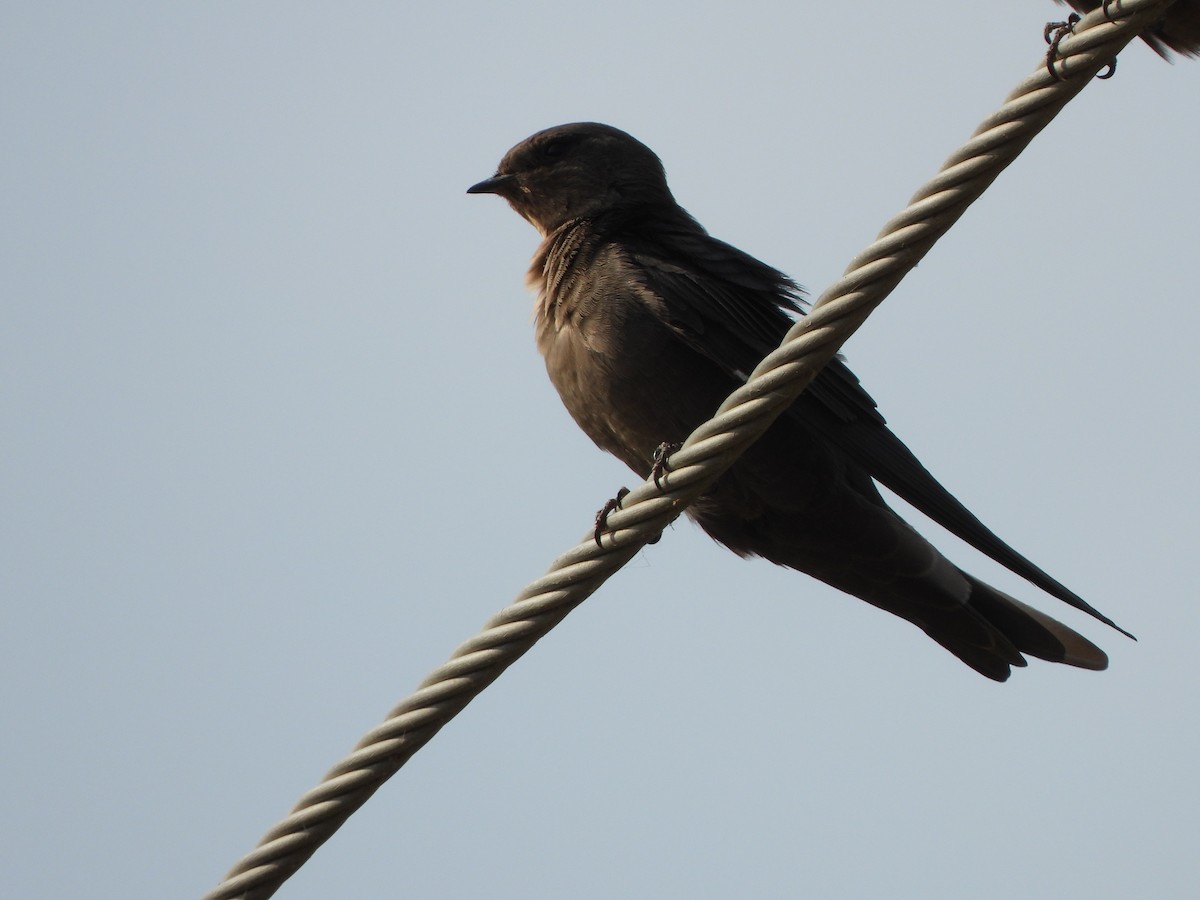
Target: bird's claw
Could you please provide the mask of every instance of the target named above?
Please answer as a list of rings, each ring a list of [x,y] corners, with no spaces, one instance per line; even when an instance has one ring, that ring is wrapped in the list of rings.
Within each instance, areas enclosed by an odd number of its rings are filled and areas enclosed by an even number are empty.
[[[652,459],[651,476],[656,487],[662,491],[661,479],[664,475],[671,471],[670,456],[679,450],[683,445],[679,442],[663,442],[655,449]]]
[[[1073,33],[1074,27],[1080,20],[1080,16],[1073,13],[1064,21],[1046,23],[1044,30],[1044,40],[1049,45],[1046,57],[1046,65],[1048,73],[1057,81],[1062,80],[1054,65],[1058,57],[1059,46],[1066,36]]]
[[[1049,46],[1046,58],[1046,68],[1051,77],[1057,81],[1064,80],[1055,67],[1061,42],[1069,35],[1074,33],[1074,27],[1082,18],[1077,14],[1071,13],[1065,22],[1048,22],[1044,29],[1044,40]],[[1108,62],[1107,69],[1096,75],[1097,80],[1107,80],[1115,74],[1116,68],[1116,58]],[[1106,17],[1112,22],[1108,7],[1111,0],[1103,0],[1103,10]]]
[[[607,525],[607,519],[612,512],[621,508],[621,500],[630,493],[627,488],[621,487],[614,498],[609,499],[596,514],[595,518],[594,539],[597,546],[602,548],[601,539],[602,534]]]

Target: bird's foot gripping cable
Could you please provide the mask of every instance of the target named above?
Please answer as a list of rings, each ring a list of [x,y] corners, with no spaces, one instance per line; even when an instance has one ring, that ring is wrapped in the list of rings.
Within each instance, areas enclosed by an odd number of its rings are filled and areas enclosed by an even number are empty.
[[[1072,13],[1065,21],[1047,23],[1044,30],[1044,39],[1049,46],[1046,57],[1046,69],[1055,80],[1062,80],[1062,76],[1058,72],[1055,67],[1061,42],[1069,35],[1074,33],[1074,27],[1081,19],[1080,15]],[[1107,69],[1095,77],[1099,80],[1107,80],[1115,74],[1116,68],[1115,57],[1109,64]],[[1104,13],[1108,15],[1108,0],[1104,0]]]
[[[601,535],[607,525],[607,520],[610,513],[621,508],[621,500],[630,493],[628,488],[622,486],[614,498],[609,499],[596,514],[595,518],[594,539],[597,546],[601,546]]]
[[[656,487],[662,489],[661,479],[666,473],[671,471],[670,462],[670,456],[679,450],[682,446],[682,442],[662,442],[653,453],[651,475]]]

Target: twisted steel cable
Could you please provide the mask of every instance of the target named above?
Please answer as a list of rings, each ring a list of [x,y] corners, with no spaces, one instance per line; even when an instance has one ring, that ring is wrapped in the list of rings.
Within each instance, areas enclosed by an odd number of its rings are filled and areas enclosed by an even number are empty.
[[[1086,16],[1057,48],[1056,58],[1026,78],[895,218],[888,222],[874,243],[853,259],[841,279],[829,287],[743,385],[670,458],[670,469],[656,486],[651,479],[628,494],[608,519],[598,540],[590,529],[581,542],[555,560],[549,570],[488,621],[481,632],[456,649],[449,660],[435,670],[310,791],[301,797],[291,813],[264,835],[256,849],[241,859],[205,900],[259,900],[270,896],[392,775],[466,705],[684,511],[688,504],[710,486],[801,392],[873,310],[1031,140],[1126,45],[1166,9],[1170,0],[1116,0]]]

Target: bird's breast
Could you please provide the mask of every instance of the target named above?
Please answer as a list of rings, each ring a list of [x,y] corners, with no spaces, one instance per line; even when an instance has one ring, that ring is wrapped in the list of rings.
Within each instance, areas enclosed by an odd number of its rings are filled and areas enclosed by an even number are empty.
[[[736,382],[684,343],[631,292],[613,291],[572,297],[540,298],[535,316],[538,347],[543,356],[549,376],[565,406],[582,430],[601,448],[617,456],[643,477],[648,473],[654,451],[664,441],[680,441],[713,413]]]

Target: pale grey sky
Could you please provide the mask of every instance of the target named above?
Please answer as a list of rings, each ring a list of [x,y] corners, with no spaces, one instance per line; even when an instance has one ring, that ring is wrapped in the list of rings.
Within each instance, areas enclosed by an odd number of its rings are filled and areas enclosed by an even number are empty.
[[[914,4],[509,3],[8,4],[0,18],[0,291],[0,550],[5,728],[1,896],[186,898],[203,893],[398,700],[584,531],[595,509],[632,476],[589,444],[561,409],[533,346],[523,275],[537,235],[497,198],[465,195],[514,142],[545,126],[590,118],[625,128],[660,153],[678,199],[711,230],[820,291],[1039,59],[1042,23],[1065,12],[1047,0]],[[643,553],[433,740],[280,891],[279,898],[823,897],[1190,897],[1200,876],[1195,588],[1197,237],[1200,60],[1169,65],[1135,44],[1112,80],[1091,85],[936,248],[845,349],[895,429],[937,475],[1003,537],[1141,638],[1135,644],[1027,586],[914,516],[921,528],[964,567],[1082,630],[1111,653],[1105,674],[1034,662],[1001,687],[974,674],[911,627],[795,573],[733,558],[684,521]]]

